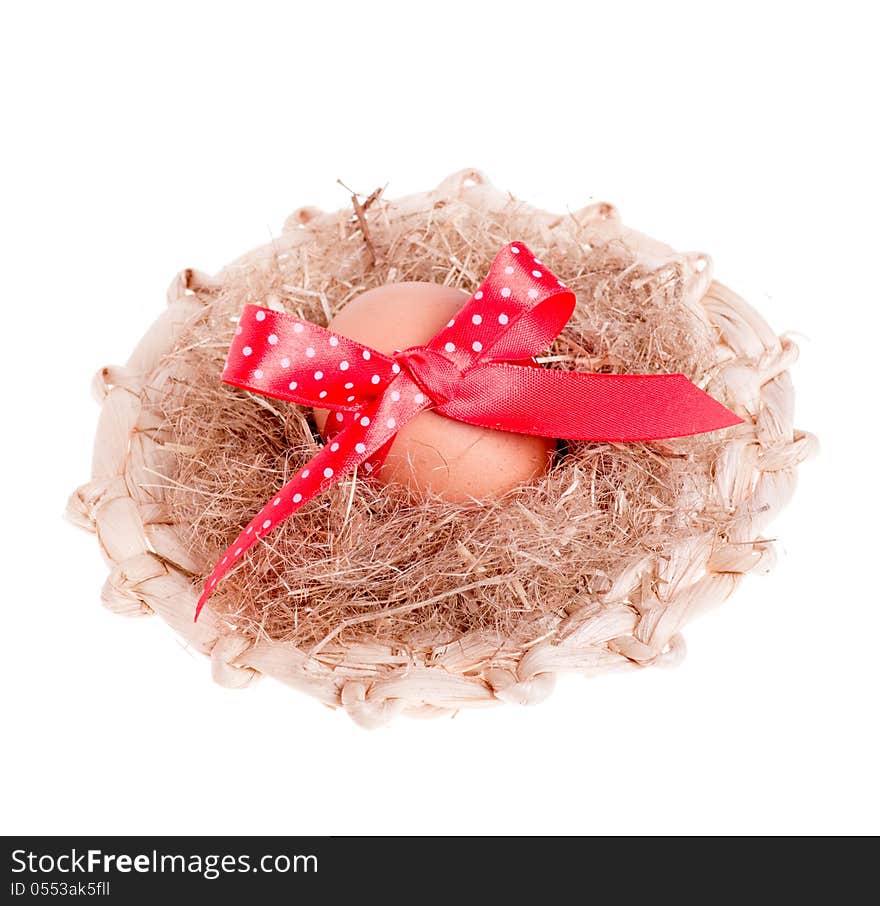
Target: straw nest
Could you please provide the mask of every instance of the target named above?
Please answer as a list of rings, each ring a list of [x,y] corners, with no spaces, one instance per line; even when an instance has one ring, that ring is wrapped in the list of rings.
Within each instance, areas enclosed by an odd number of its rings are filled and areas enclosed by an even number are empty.
[[[91,480],[70,498],[70,518],[96,533],[112,568],[102,600],[121,615],[160,614],[194,647],[210,656],[215,680],[241,688],[261,674],[274,676],[350,713],[363,726],[377,726],[397,713],[438,714],[499,700],[531,704],[546,697],[560,671],[585,673],[674,662],[684,653],[680,629],[698,613],[726,599],[746,573],[767,571],[774,551],[760,531],[793,493],[796,466],[812,451],[813,439],[792,427],[793,392],[787,369],[798,353],[790,339],[777,337],[752,307],[713,279],[706,255],[680,253],[624,227],[611,205],[597,204],[563,216],[536,210],[492,188],[479,172],[456,173],[431,192],[392,201],[376,193],[333,215],[304,207],[289,217],[281,237],[235,262],[213,278],[187,269],[171,284],[169,304],[124,366],[104,368],[94,382],[102,403]],[[682,372],[743,417],[746,424],[705,436],[643,444],[560,444],[549,474],[500,498],[453,505],[433,498],[415,503],[398,490],[354,475],[322,495],[259,545],[219,587],[197,624],[192,619],[200,585],[218,555],[261,506],[317,451],[320,440],[308,410],[226,387],[218,378],[241,306],[256,302],[324,324],[353,297],[371,287],[401,280],[423,280],[474,290],[500,246],[513,239],[525,241],[578,296],[578,309],[564,332],[542,359],[545,367],[620,372]]]

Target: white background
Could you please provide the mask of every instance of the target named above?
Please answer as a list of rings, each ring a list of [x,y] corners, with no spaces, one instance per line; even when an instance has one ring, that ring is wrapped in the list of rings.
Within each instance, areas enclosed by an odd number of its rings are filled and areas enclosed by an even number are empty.
[[[555,3],[322,3],[27,4],[1,14],[4,424],[3,428],[2,829],[5,833],[878,833],[877,730],[878,657],[877,480],[878,177],[876,32],[858,4]],[[121,362],[163,305],[167,282],[184,265],[211,271],[277,232],[289,211],[307,202],[331,209],[348,204],[336,177],[365,193],[387,182],[390,196],[426,189],[462,166],[480,166],[496,184],[536,204],[562,210],[600,199],[615,202],[627,223],[682,248],[712,253],[717,275],[757,305],[776,328],[799,333],[798,425],[821,436],[822,454],[803,468],[796,500],[774,526],[782,561],[771,577],[749,579],[726,605],[687,630],[689,656],[681,668],[563,681],[549,704],[460,713],[455,720],[406,721],[373,733],[268,680],[244,692],[212,685],[205,660],[185,650],[158,620],[121,620],[99,606],[105,570],[94,539],[61,522],[68,492],[87,479],[96,414],[88,383],[99,365]]]

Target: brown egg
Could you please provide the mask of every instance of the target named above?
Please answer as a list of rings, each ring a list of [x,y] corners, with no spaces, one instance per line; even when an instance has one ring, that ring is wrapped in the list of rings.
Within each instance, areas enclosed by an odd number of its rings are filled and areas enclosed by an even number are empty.
[[[418,415],[400,429],[378,476],[380,481],[405,485],[416,500],[430,490],[451,502],[497,495],[541,475],[549,468],[555,440],[481,428],[450,419],[429,410]],[[390,355],[411,346],[425,344],[440,331],[469,298],[463,291],[430,283],[404,282],[372,289],[353,299],[328,325],[331,330]],[[323,432],[328,410],[314,409],[318,429]]]

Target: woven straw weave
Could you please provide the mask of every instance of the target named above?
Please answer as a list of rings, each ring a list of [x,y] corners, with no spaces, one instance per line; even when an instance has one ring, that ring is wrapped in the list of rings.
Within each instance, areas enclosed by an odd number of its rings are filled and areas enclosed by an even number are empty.
[[[685,652],[680,629],[701,612],[727,599],[748,572],[766,572],[774,562],[773,545],[759,534],[793,493],[796,466],[813,451],[814,438],[793,428],[793,389],[787,370],[798,354],[794,343],[775,334],[756,311],[720,283],[708,281],[702,301],[706,316],[717,329],[718,376],[709,390],[752,416],[749,424],[727,444],[718,463],[715,484],[716,504],[736,517],[722,541],[713,533],[688,538],[661,559],[650,556],[613,578],[610,590],[562,620],[542,639],[522,650],[491,633],[477,633],[437,647],[419,660],[402,650],[367,641],[326,647],[313,657],[291,645],[249,638],[225,625],[208,606],[197,623],[192,620],[199,589],[192,577],[199,569],[182,541],[185,533],[170,522],[155,475],[173,475],[174,456],[162,443],[158,413],[149,406],[145,388],[160,388],[171,376],[168,354],[184,326],[196,315],[221,281],[189,269],[178,275],[168,291],[168,307],[147,332],[124,367],[106,367],[95,377],[94,388],[102,407],[94,448],[91,480],[72,495],[67,514],[77,524],[95,533],[111,569],[101,597],[109,609],[124,616],[159,615],[191,646],[210,657],[213,677],[221,685],[240,689],[260,675],[271,676],[344,710],[361,726],[381,726],[398,713],[427,716],[500,701],[532,705],[549,695],[559,672],[589,673],[677,662]],[[395,202],[401,216],[426,216],[440,201],[461,200],[488,213],[509,201],[474,170],[452,175],[435,190]],[[244,262],[289,250],[309,240],[308,223],[326,214],[307,207],[292,214],[280,239],[245,256]],[[564,219],[547,214],[542,230],[564,229]],[[645,577],[652,578],[647,595]]]

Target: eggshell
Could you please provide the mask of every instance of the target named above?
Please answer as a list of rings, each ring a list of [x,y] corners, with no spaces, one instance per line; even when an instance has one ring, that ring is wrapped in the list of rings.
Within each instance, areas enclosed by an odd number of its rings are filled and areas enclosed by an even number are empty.
[[[556,440],[485,429],[456,421],[429,410],[421,413],[401,428],[382,467],[376,475],[380,481],[405,485],[415,500],[429,492],[438,494],[444,499],[457,502],[498,495],[544,473],[549,467]],[[329,329],[387,354],[426,343],[442,329],[469,298],[463,291],[431,283],[403,282],[368,290],[350,301],[329,324]],[[314,409],[318,429],[323,432],[328,414],[327,410]]]

